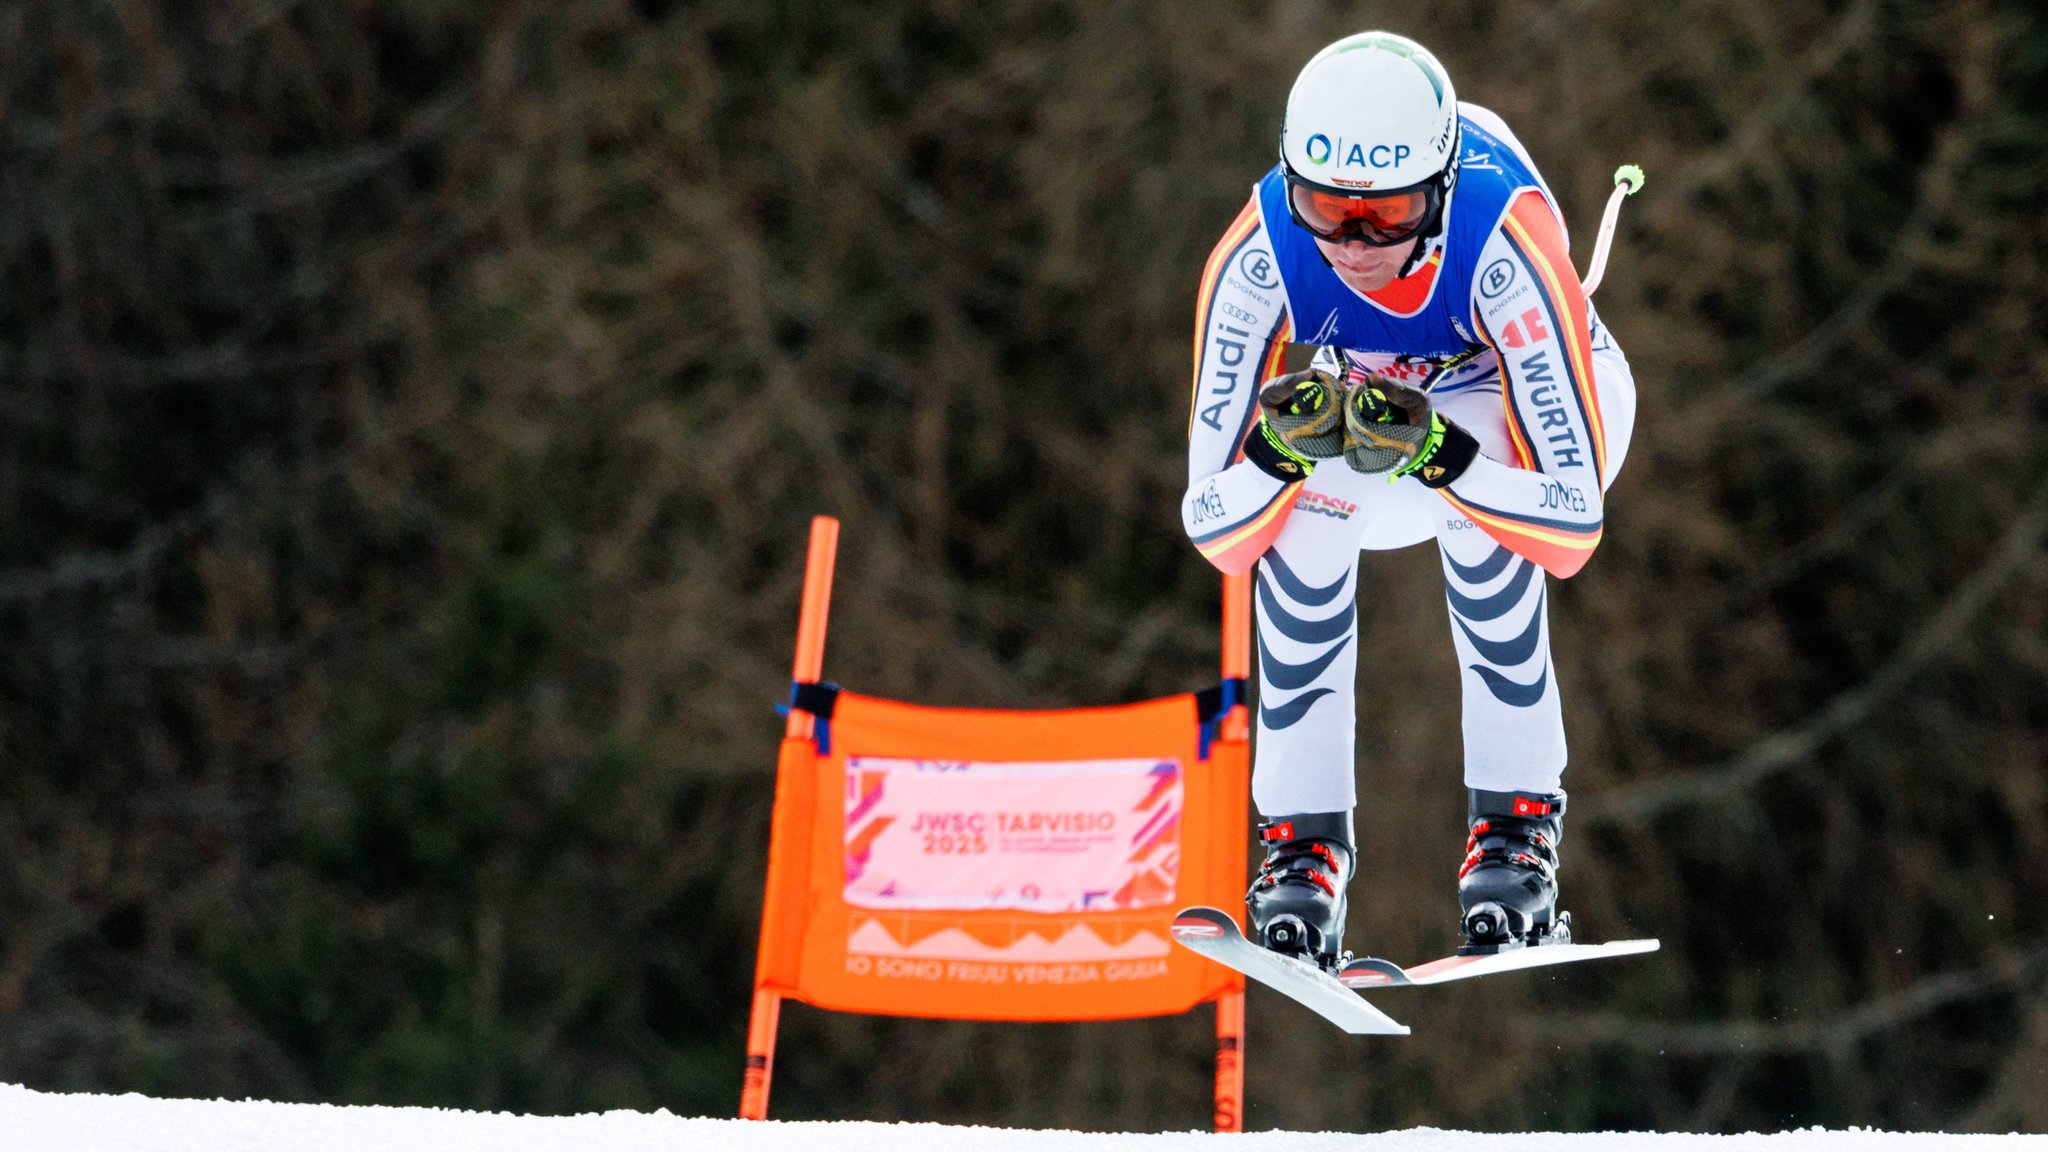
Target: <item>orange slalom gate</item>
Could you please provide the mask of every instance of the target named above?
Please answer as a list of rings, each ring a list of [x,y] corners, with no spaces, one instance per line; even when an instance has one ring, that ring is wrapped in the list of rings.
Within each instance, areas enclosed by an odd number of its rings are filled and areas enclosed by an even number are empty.
[[[1221,686],[1124,706],[1031,712],[927,707],[857,695],[820,680],[838,523],[819,516],[812,523],[788,722],[781,745],[740,1117],[766,1119],[781,999],[789,997],[826,1009],[903,1016],[1006,1021],[1103,1020],[1174,1014],[1215,1002],[1217,1048],[1215,1128],[1238,1132],[1242,1113],[1243,976],[1170,944],[1170,918],[1185,904],[1236,907],[1245,883],[1249,725],[1242,694],[1249,663],[1249,584],[1241,575],[1225,581]]]

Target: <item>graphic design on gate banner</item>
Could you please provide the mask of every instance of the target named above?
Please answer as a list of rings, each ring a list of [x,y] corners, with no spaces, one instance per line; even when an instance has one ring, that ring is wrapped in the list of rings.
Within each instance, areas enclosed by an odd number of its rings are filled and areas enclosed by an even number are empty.
[[[1107,912],[1171,905],[1174,898],[1180,853],[1179,827],[1183,801],[1183,771],[1178,760],[1126,759],[1048,762],[976,762],[848,757],[846,778],[844,899],[850,906],[880,911],[1021,911],[1038,913]]]
[[[963,925],[959,913],[903,912],[879,913],[860,912],[849,919],[846,949],[851,954],[920,960],[997,961],[1029,964],[1143,960],[1167,955],[1172,948],[1158,926],[1163,922],[1159,913],[1092,915],[1049,921],[1020,919],[997,922],[977,920]]]

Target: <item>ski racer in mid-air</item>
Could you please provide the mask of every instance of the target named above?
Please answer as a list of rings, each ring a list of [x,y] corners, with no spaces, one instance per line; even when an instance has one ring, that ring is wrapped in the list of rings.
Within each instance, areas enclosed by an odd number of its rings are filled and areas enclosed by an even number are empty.
[[[1546,614],[1546,576],[1570,577],[1585,564],[1603,535],[1603,496],[1628,452],[1636,399],[1629,365],[1592,308],[1569,259],[1560,208],[1524,148],[1494,112],[1458,101],[1447,73],[1425,48],[1401,36],[1369,31],[1330,44],[1307,63],[1289,94],[1277,163],[1212,252],[1199,287],[1184,527],[1199,550],[1225,573],[1254,571],[1260,681],[1253,791],[1267,857],[1247,897],[1253,940],[1332,968],[1341,958],[1346,886],[1355,873],[1356,577],[1360,552],[1437,542],[1462,684],[1464,777],[1469,793],[1469,842],[1458,884],[1466,953],[1567,940],[1570,932],[1556,908],[1566,746]],[[1367,662],[1367,684],[1409,674],[1408,662],[1382,655]],[[1290,342],[1319,347],[1309,371],[1279,375]]]

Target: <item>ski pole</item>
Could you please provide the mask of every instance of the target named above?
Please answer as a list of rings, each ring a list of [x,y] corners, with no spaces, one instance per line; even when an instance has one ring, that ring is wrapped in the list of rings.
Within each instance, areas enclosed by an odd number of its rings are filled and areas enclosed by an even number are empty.
[[[1622,201],[1640,189],[1646,181],[1641,167],[1627,164],[1618,168],[1614,174],[1615,186],[1606,205],[1587,273],[1583,279],[1584,294],[1589,297],[1593,294],[1603,277]]]

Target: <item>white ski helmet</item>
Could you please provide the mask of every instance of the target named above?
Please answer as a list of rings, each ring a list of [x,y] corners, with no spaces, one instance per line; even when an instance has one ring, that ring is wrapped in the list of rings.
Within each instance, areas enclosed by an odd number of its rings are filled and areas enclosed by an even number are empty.
[[[1289,95],[1281,137],[1280,156],[1297,222],[1328,239],[1354,238],[1386,247],[1421,235],[1417,259],[1442,228],[1443,209],[1456,182],[1460,142],[1458,103],[1450,78],[1436,58],[1416,42],[1392,33],[1374,31],[1352,35],[1323,48],[1304,66]],[[1418,222],[1386,206],[1394,194],[1409,194],[1423,214]],[[1356,202],[1338,213],[1334,232],[1329,228],[1331,212],[1318,213],[1302,193],[1312,193],[1314,202],[1331,207],[1333,196]],[[1358,227],[1360,218],[1371,219],[1371,227]]]

